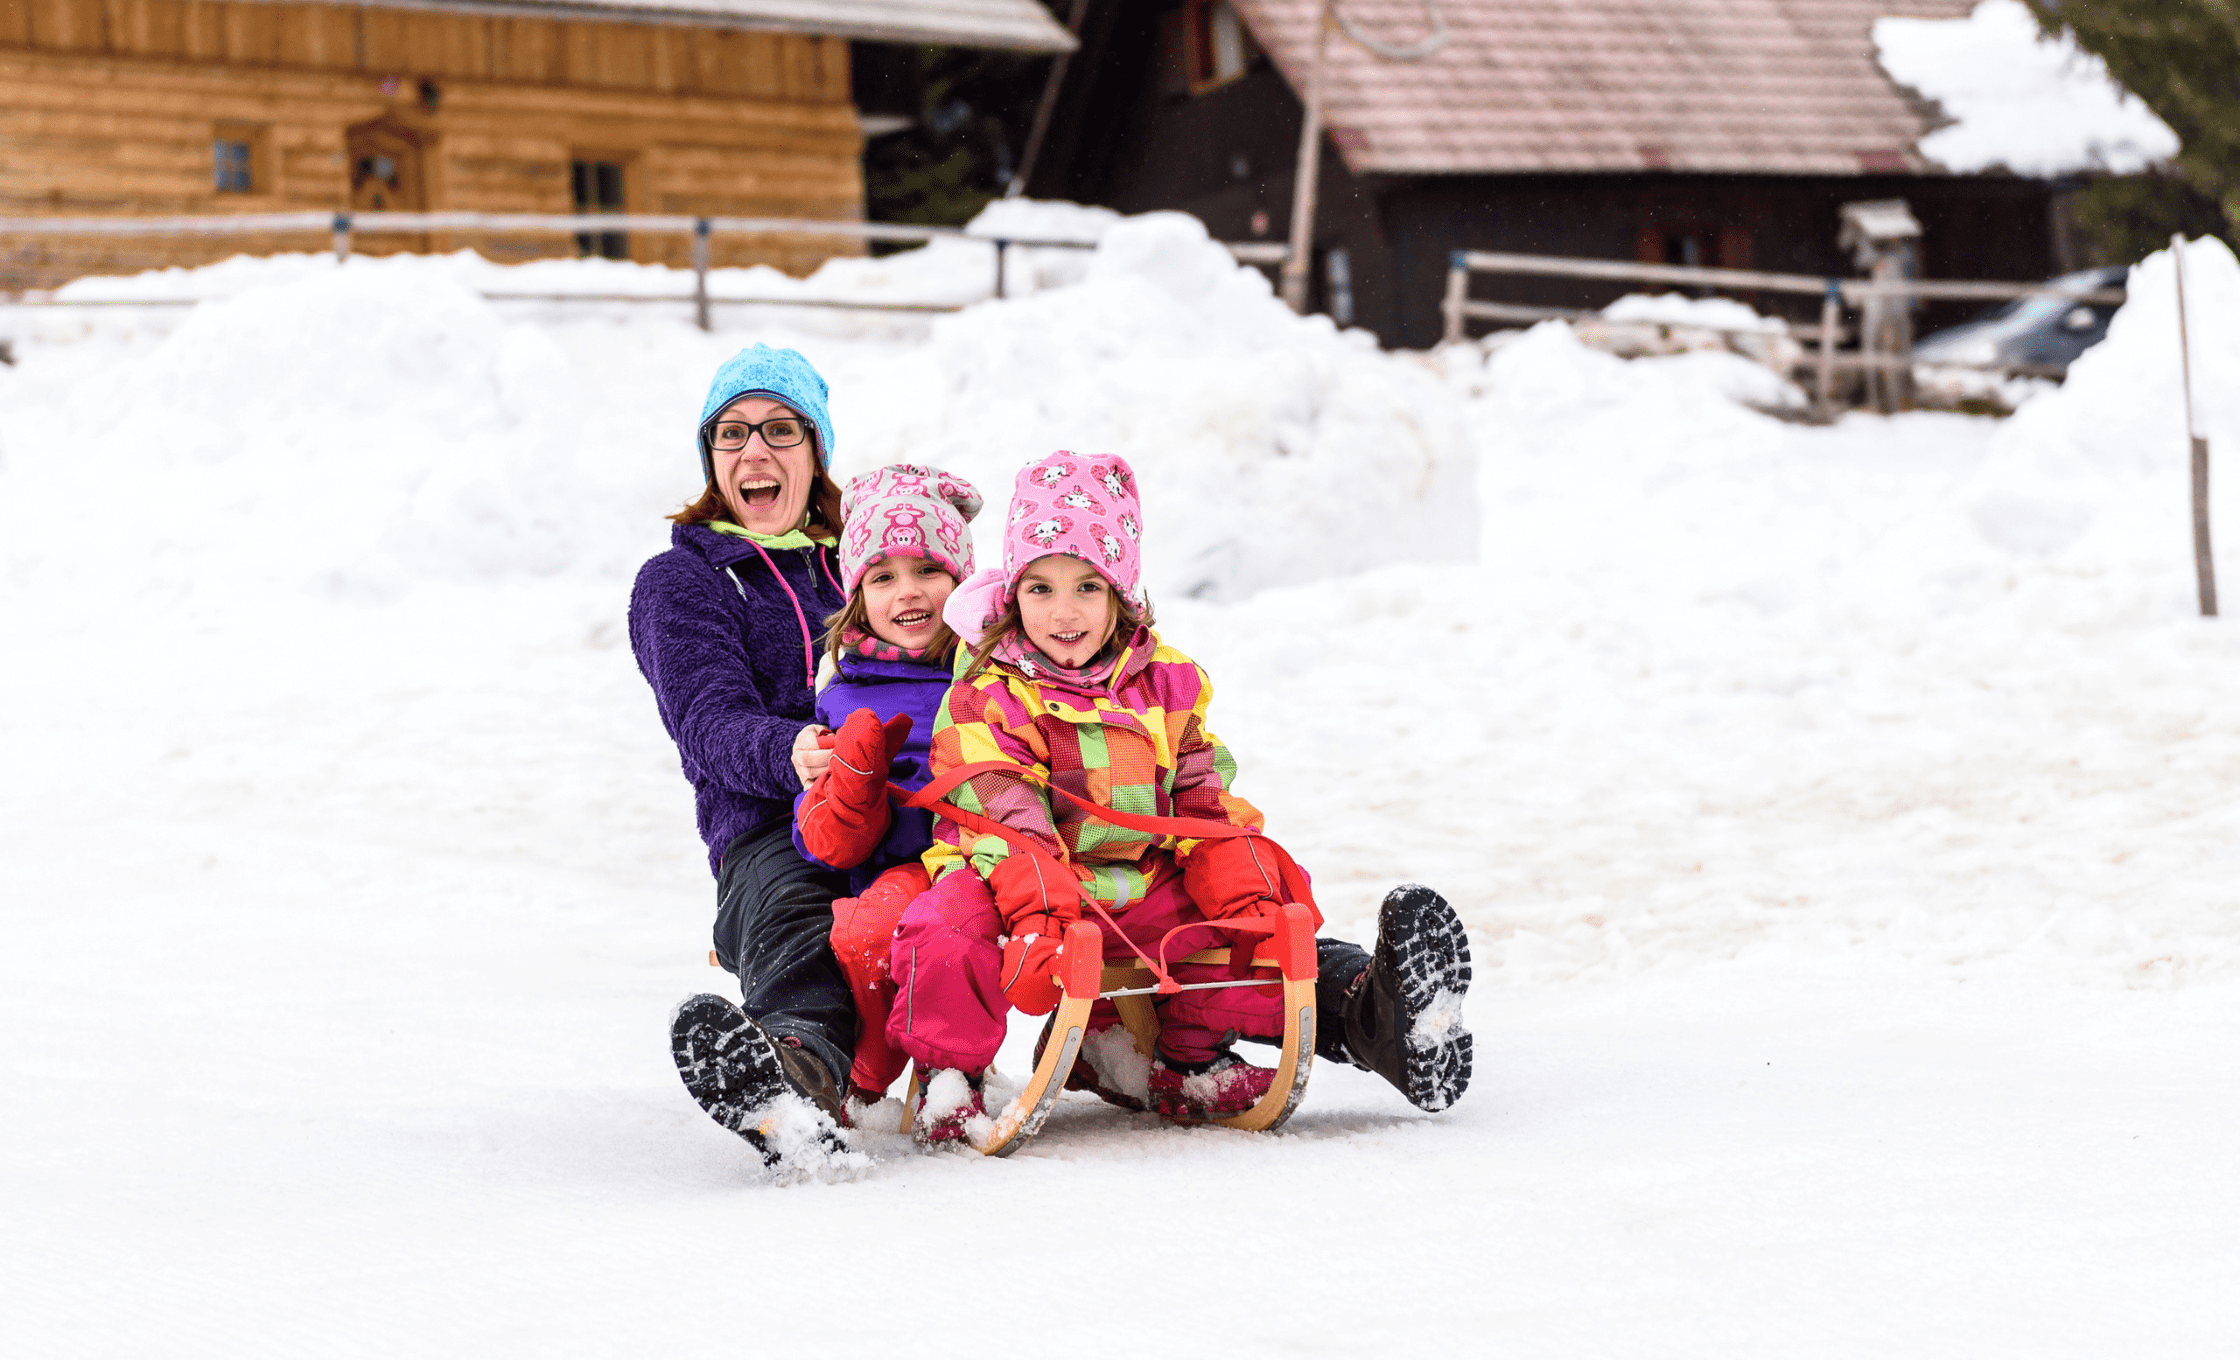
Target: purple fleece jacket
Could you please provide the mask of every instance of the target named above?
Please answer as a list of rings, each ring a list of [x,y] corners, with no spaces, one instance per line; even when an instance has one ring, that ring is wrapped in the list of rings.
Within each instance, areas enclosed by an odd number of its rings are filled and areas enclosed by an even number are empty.
[[[823,635],[823,621],[842,605],[830,549],[761,549],[750,541],[693,524],[673,529],[672,547],[641,567],[631,596],[628,631],[639,667],[651,685],[664,726],[678,746],[684,775],[695,788],[697,820],[714,871],[725,848],[741,834],[790,817],[800,785],[791,764],[791,743],[814,715],[813,666]]]
[[[928,663],[904,659],[882,660],[844,652],[837,657],[837,675],[816,698],[816,721],[836,731],[856,709],[869,709],[883,722],[903,712],[913,719],[910,735],[890,763],[889,781],[915,791],[930,780],[930,738],[940,705],[953,680],[949,662]],[[850,895],[859,895],[886,869],[918,858],[932,843],[932,815],[925,810],[897,807],[890,797],[891,822],[879,849],[864,863],[849,870]],[[793,836],[798,852],[817,863],[802,840],[797,815]]]

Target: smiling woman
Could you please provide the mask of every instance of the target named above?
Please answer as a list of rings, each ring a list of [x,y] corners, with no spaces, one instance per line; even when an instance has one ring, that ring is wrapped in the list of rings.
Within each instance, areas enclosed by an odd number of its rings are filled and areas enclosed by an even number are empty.
[[[847,889],[842,875],[802,858],[791,838],[793,802],[804,776],[794,746],[812,723],[820,621],[843,604],[834,558],[841,500],[828,471],[834,443],[824,380],[798,352],[755,345],[724,364],[711,384],[698,427],[703,492],[675,516],[671,548],[643,565],[633,590],[629,619],[633,650],[696,795],[697,820],[719,888],[714,943],[718,963],[738,976],[744,1007],[715,996],[695,996],[679,1010],[672,1027],[673,1047],[689,1091],[721,1122],[748,1139],[768,1159],[833,1143],[854,1043],[855,1019],[849,989],[828,943],[834,898]],[[789,1089],[809,1102],[792,1116],[772,1116]]]

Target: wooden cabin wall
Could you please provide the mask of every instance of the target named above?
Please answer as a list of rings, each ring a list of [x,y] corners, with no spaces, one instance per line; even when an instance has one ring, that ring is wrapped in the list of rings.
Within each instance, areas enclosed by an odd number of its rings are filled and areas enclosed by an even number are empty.
[[[847,42],[807,35],[436,13],[337,5],[179,0],[0,0],[0,216],[193,214],[350,208],[349,128],[375,123],[422,149],[422,206],[435,210],[571,212],[571,162],[579,157],[622,162],[628,209],[637,212],[861,219],[860,125],[850,98]],[[48,286],[78,275],[207,262],[237,253],[322,248],[324,237],[126,238],[0,237],[0,290]],[[768,263],[798,274],[855,245],[830,238],[716,238],[711,249],[717,265]],[[359,250],[475,248],[501,261],[575,253],[567,236],[360,239]],[[254,192],[217,191],[211,145],[223,127],[255,146]],[[639,235],[629,241],[634,260],[688,263],[689,239]]]

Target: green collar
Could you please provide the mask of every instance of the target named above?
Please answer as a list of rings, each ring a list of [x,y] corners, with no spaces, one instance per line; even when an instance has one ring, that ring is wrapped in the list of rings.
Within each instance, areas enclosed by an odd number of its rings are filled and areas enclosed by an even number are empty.
[[[766,549],[797,549],[817,546],[836,547],[838,539],[831,537],[813,538],[803,529],[797,528],[783,534],[771,535],[754,532],[734,523],[718,520],[706,521],[708,528],[720,533],[744,538]]]

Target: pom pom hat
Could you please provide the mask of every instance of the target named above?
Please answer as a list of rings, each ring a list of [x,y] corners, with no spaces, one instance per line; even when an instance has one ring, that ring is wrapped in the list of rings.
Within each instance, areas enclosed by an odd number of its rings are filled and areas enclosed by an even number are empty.
[[[1141,511],[1133,470],[1123,457],[1112,454],[1085,456],[1061,450],[1025,467],[1017,477],[1004,534],[1004,586],[1001,606],[1015,598],[1021,573],[1037,559],[1054,554],[1069,555],[1089,564],[1139,610],[1145,604],[1140,582]]]
[[[946,568],[960,583],[974,572],[974,545],[967,523],[982,509],[983,499],[969,481],[928,465],[897,463],[850,480],[843,495],[840,561],[843,588],[852,596],[868,569],[885,558],[901,555],[922,556]]]

